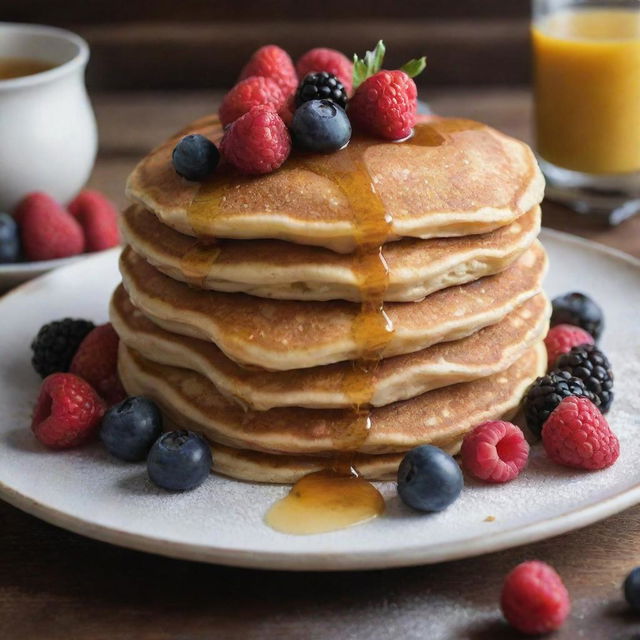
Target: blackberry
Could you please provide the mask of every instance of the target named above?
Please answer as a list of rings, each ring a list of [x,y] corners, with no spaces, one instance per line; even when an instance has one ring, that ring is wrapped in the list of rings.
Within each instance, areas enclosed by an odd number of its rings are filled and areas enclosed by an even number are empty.
[[[586,397],[593,401],[593,396],[587,389],[584,383],[581,379],[574,377],[567,371],[559,371],[555,370],[545,376],[537,378],[527,391],[524,402],[524,413],[528,429],[536,436],[540,437],[543,425],[549,416],[564,398],[572,396]]]
[[[552,305],[551,327],[560,324],[569,324],[581,327],[593,336],[594,340],[598,340],[604,327],[604,318],[602,310],[598,304],[586,295],[578,292],[572,292],[553,298]]]
[[[95,327],[94,323],[87,320],[66,318],[61,320],[52,322],[42,326],[31,344],[31,348],[33,352],[32,364],[37,373],[43,378],[55,372],[67,372],[72,359],[84,337]]]
[[[574,347],[567,353],[560,356],[556,362],[556,368],[569,373],[573,376],[582,380],[586,388],[594,397],[594,402],[599,408],[602,413],[606,413],[610,408],[613,400],[613,375],[609,361],[602,351],[594,345],[580,345]]]
[[[336,76],[325,71],[311,73],[305,76],[298,88],[295,97],[295,103],[297,107],[303,103],[311,100],[326,99],[330,100],[337,104],[344,109],[347,103],[347,94],[343,84]]]

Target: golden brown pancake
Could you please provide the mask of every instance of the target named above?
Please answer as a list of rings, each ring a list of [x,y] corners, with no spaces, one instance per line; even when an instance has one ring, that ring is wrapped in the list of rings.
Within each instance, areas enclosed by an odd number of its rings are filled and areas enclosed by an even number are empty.
[[[354,398],[349,394],[345,382],[355,366],[350,361],[299,370],[270,372],[244,368],[228,358],[213,343],[168,332],[154,324],[132,305],[123,287],[119,287],[113,295],[110,312],[113,326],[125,344],[153,362],[191,369],[207,377],[221,393],[243,406],[256,410],[267,410],[274,407],[294,406],[316,408],[350,408]],[[436,388],[484,377],[506,369],[547,332],[550,307],[544,294],[538,294],[523,303],[499,322],[460,340],[438,344],[423,350],[382,360],[370,375],[370,405],[381,406],[416,396]]]
[[[133,303],[152,321],[168,331],[213,342],[230,358],[237,362],[272,370],[298,369],[360,358],[359,345],[352,332],[354,321],[360,310],[359,305],[342,301],[323,302],[276,300],[193,289],[162,274],[131,249],[125,248],[120,264],[124,285]],[[395,329],[382,354],[384,358],[420,350],[441,342],[460,339],[499,321],[525,301],[540,292],[547,261],[542,246],[537,243],[505,271],[467,284],[438,291],[417,303],[387,303],[384,308]]]
[[[516,409],[528,385],[547,368],[545,343],[539,342],[506,370],[488,377],[431,391],[411,399],[372,409],[370,413],[371,427],[365,438],[355,441],[349,437],[354,427],[354,416],[351,410],[307,409],[294,407],[276,408],[264,412],[246,411],[220,393],[208,379],[194,371],[151,362],[121,342],[119,354],[119,373],[125,388],[130,395],[144,395],[154,400],[173,423],[201,432],[211,441],[236,448],[290,454],[331,455],[342,449],[374,454],[401,452],[420,444],[430,443],[439,446],[448,446],[480,422],[498,417]]]
[[[221,240],[213,244],[207,244],[173,230],[159,221],[156,216],[135,204],[125,211],[121,220],[123,235],[134,250],[162,272],[174,279],[202,288],[225,292],[240,292],[268,298],[303,300],[322,300],[339,299],[360,302],[362,295],[359,280],[358,258],[353,254],[340,254],[325,248],[299,245],[277,240]],[[463,284],[500,271],[512,264],[536,239],[540,227],[540,208],[536,207],[510,224],[488,233],[468,236],[425,240],[408,238],[384,246],[384,255],[389,271],[389,282],[384,294],[385,301],[415,301],[443,288]]]
[[[308,245],[322,246],[341,252],[352,252],[363,230],[352,205],[356,194],[343,191],[336,176],[362,177],[361,182],[369,185],[368,192],[392,218],[388,240],[410,237],[422,238],[462,236],[487,232],[510,223],[534,207],[543,199],[544,182],[534,156],[528,146],[485,125],[467,120],[439,119],[416,125],[414,137],[401,143],[355,136],[344,150],[324,155],[293,153],[280,169],[270,174],[256,177],[241,176],[228,166],[220,166],[210,180],[202,183],[191,182],[179,176],[172,167],[171,153],[178,140],[187,133],[201,133],[218,141],[223,129],[215,116],[209,116],[193,123],[153,151],[136,166],[127,183],[127,197],[154,213],[167,225],[184,234],[198,237],[247,239],[272,238]]]
[[[280,455],[254,451],[236,449],[215,443],[211,443],[213,459],[213,471],[237,479],[251,482],[292,484],[307,474],[327,469],[327,457],[309,456]],[[388,480],[395,479],[399,465],[406,452],[376,455],[358,454],[349,458],[349,462],[361,476],[369,480]],[[459,450],[461,443],[459,439],[449,445],[440,446],[451,455],[455,455]],[[512,416],[508,414],[501,417],[507,419]]]

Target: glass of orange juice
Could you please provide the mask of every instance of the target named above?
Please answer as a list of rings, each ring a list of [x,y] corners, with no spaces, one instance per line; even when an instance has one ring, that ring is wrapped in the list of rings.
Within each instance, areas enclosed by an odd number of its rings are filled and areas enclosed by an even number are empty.
[[[579,212],[606,216],[613,224],[640,210],[640,0],[533,0],[532,36],[534,55],[534,73],[536,144],[540,163],[547,179],[547,195],[570,205]]]

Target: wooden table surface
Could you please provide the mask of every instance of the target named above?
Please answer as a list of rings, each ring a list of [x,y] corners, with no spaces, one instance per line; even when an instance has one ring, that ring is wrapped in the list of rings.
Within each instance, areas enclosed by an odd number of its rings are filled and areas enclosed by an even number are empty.
[[[400,638],[497,640],[520,637],[503,623],[497,603],[503,576],[516,564],[532,557],[551,563],[561,573],[572,596],[573,611],[569,621],[553,638],[608,640],[640,638],[640,617],[629,614],[621,597],[620,585],[627,571],[640,562],[640,506],[573,533],[487,556],[430,566],[384,571],[317,574],[242,570],[167,559],[115,547],[65,532],[0,502],[0,638],[140,640],[232,638],[314,638],[347,639]],[[191,119],[213,110],[220,95],[212,93],[119,93],[93,96],[101,134],[101,151],[91,182],[123,206],[123,181],[136,160],[158,142]],[[436,112],[480,119],[529,140],[530,100],[524,89],[434,91],[428,97]],[[557,205],[545,203],[544,224],[577,233],[640,257],[640,215],[614,229],[589,224]]]

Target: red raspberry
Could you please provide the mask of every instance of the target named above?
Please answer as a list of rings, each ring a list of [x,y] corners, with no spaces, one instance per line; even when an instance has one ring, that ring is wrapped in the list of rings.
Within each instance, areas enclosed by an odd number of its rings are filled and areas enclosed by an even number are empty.
[[[503,421],[489,421],[479,425],[472,431],[465,435],[461,450],[462,466],[473,476],[481,480],[491,483],[504,483],[514,479],[526,465],[529,453],[529,446],[521,430],[512,423]]]
[[[548,456],[555,462],[559,464],[580,469],[595,470],[608,467],[616,461],[619,455],[619,441],[598,408],[588,398],[571,396],[564,399],[549,416],[542,428],[542,439],[544,448]]]
[[[561,355],[569,352],[575,346],[586,344],[594,344],[594,338],[582,328],[573,325],[565,324],[559,324],[550,329],[545,339],[545,345],[547,350],[548,360],[548,369],[552,370],[557,359]]]
[[[569,595],[559,575],[551,566],[539,561],[529,561],[520,564],[511,571],[505,579],[501,595],[501,608],[506,619],[518,631],[528,634],[538,634],[550,632],[561,627],[568,615],[571,607]]]
[[[308,74],[317,71],[325,71],[333,74],[342,82],[348,95],[352,93],[353,77],[353,63],[342,53],[336,50],[328,48],[315,48],[306,52],[296,63],[296,70],[300,81]]]
[[[251,76],[261,76],[269,78],[276,82],[287,97],[295,91],[297,87],[298,81],[297,75],[291,59],[288,53],[281,48],[275,45],[267,45],[258,49],[243,68],[240,75],[239,80],[242,80]]]
[[[110,406],[124,399],[126,395],[119,378],[117,368],[119,338],[110,322],[99,326],[90,331],[80,344],[72,360],[69,371],[87,381]]]
[[[76,219],[82,227],[85,238],[85,250],[90,252],[104,250],[118,245],[120,241],[120,235],[118,227],[118,213],[115,207],[102,193],[92,190],[82,190],[68,206],[68,210]]]
[[[85,246],[84,235],[78,222],[57,202],[50,196],[41,192],[35,192],[26,196],[19,204],[14,214],[20,226],[22,246],[27,259],[35,261],[62,258],[83,253]]]
[[[55,373],[44,379],[34,410],[31,427],[37,439],[44,445],[53,449],[66,449],[85,443],[95,436],[106,408],[104,402],[86,381],[70,373]]]
[[[289,132],[285,124],[279,115],[267,107],[263,106],[256,106],[232,123],[225,133],[221,143],[221,150],[226,160],[242,172],[248,174],[263,174],[271,172],[280,167],[289,155],[291,148],[291,141]]]
[[[354,126],[372,135],[386,139],[395,140],[404,138],[410,135],[416,120],[417,108],[417,89],[414,81],[404,71],[396,70],[394,71],[380,71],[363,82],[358,88],[349,103],[349,116]]]
[[[252,106],[264,105],[270,107],[277,112],[286,104],[286,98],[279,86],[271,79],[259,76],[251,76],[237,83],[224,97],[218,113],[220,120],[223,125],[229,124],[250,110]]]

